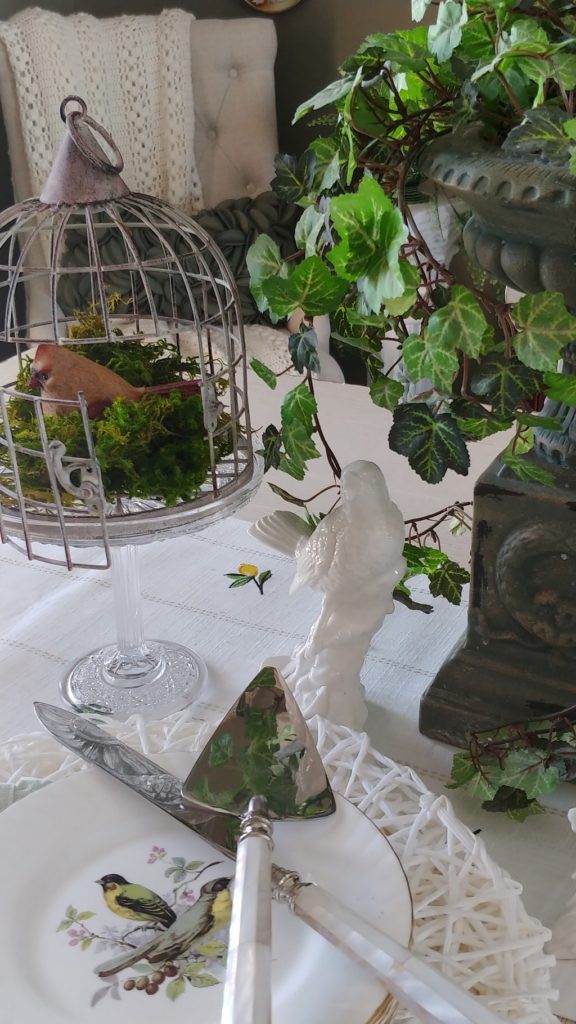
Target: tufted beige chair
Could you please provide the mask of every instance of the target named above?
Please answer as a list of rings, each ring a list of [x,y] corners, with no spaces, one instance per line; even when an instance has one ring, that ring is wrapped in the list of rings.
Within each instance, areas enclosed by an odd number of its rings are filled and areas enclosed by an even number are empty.
[[[191,135],[204,208],[210,208],[227,199],[255,196],[268,189],[274,173],[274,158],[278,148],[276,118],[274,67],[277,49],[276,30],[271,19],[246,18],[225,20],[199,19],[190,21],[189,56],[192,79],[194,122]],[[58,111],[61,98],[48,67],[42,67],[41,83],[35,82],[36,92],[28,96],[17,85],[14,73],[15,62],[30,59],[24,47],[6,47],[0,35],[0,100],[6,128],[15,200],[20,201],[40,192],[63,133]],[[121,125],[122,119],[114,89],[114,76],[125,71],[112,68],[106,81],[108,97],[86,94],[85,62],[100,55],[67,52],[64,42],[68,18],[56,16],[60,52],[66,52],[66,77],[70,93],[82,91],[89,110],[114,134],[114,118],[107,121],[107,115],[114,114]],[[290,365],[286,332],[261,325],[251,325],[245,330],[249,352],[279,372]],[[125,162],[124,178],[129,187],[148,192],[130,176],[138,170],[138,158],[152,142],[144,130],[136,135],[127,134],[121,146]],[[341,370],[329,354],[329,329],[323,323],[319,332],[321,377],[343,381]],[[37,287],[30,287],[27,296],[31,321],[42,322],[48,299]],[[41,109],[42,133],[32,129],[27,119],[35,117],[35,101]],[[44,36],[40,33],[31,52],[34,60],[42,60]],[[173,78],[176,93],[181,89],[177,66]],[[30,19],[45,12],[28,9],[24,14]],[[154,190],[160,198],[175,201],[159,188]],[[126,152],[128,138],[133,138],[134,153]],[[170,147],[164,137],[164,155],[170,160]],[[2,366],[2,377],[11,372],[8,366]],[[96,35],[92,34],[89,43],[95,46]]]

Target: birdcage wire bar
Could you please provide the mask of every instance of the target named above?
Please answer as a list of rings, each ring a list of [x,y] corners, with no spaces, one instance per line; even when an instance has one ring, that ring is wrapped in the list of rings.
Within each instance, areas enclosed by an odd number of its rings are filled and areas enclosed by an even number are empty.
[[[148,345],[163,339],[181,362],[192,359],[201,400],[207,463],[204,481],[171,502],[159,495],[110,489],[98,455],[89,404],[82,390],[72,397],[33,395],[16,383],[0,387],[0,538],[32,559],[73,568],[112,569],[118,643],[80,659],[62,684],[65,698],[76,705],[96,705],[122,717],[136,710],[158,715],[186,705],[205,674],[204,662],[192,651],[193,662],[179,664],[174,692],[162,682],[167,660],[178,660],[185,647],[165,657],[160,641],[144,641],[137,570],[137,546],[198,530],[236,511],[251,498],[261,479],[262,462],[253,449],[247,393],[246,351],[237,288],[225,260],[206,231],[159,199],[129,192],[112,163],[83,124],[86,107],[71,112],[64,102],[64,113],[69,135],[82,153],[115,173],[102,173],[95,186],[97,195],[89,201],[71,201],[69,181],[63,182],[63,202],[44,201],[46,191],[53,197],[55,168],[40,199],[30,199],[0,214],[0,266],[1,340],[12,343],[22,374],[37,344],[64,346],[72,352],[80,345],[86,355],[107,343]],[[80,413],[84,438],[81,452],[68,451],[58,439],[58,419],[71,411]],[[37,436],[34,446],[18,441],[11,426],[15,400],[32,407]],[[44,492],[28,493],[25,467],[42,465]],[[76,331],[80,315],[98,316],[101,329],[95,334]],[[26,316],[17,315],[22,293],[26,299]],[[182,368],[182,380],[190,379],[188,368]]]

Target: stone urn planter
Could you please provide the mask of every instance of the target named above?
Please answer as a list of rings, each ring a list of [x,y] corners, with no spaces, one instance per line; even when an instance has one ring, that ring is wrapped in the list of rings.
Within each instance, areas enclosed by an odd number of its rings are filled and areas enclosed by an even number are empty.
[[[576,408],[546,399],[542,414],[562,421],[562,431],[535,430],[535,448],[524,457],[546,467],[554,479],[550,485],[518,479],[498,457],[480,477],[475,487],[470,600],[467,631],[422,698],[419,727],[424,734],[457,745],[466,745],[466,733],[535,715],[534,703],[564,707],[576,703]],[[467,253],[487,274],[522,292],[560,291],[573,312],[576,308],[576,178],[558,167],[490,148],[475,136],[439,138],[426,152],[422,168],[438,189],[464,202],[473,211],[462,236]],[[563,373],[576,375],[576,343],[564,350]]]

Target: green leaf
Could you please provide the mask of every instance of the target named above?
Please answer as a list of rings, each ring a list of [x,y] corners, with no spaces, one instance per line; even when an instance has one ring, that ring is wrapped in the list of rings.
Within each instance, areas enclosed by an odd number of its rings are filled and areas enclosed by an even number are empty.
[[[546,372],[544,376],[544,383],[546,390],[546,395],[552,399],[570,405],[576,405],[576,376],[569,376],[562,373],[552,372]]]
[[[447,61],[460,42],[462,34],[462,26],[467,22],[467,13],[465,4],[458,3],[453,0],[442,0],[439,6],[435,24],[430,27],[428,33],[428,45],[430,50],[436,57],[440,63]]]
[[[226,944],[219,940],[208,940],[197,947],[199,952],[204,956],[212,958],[223,958],[227,952],[227,948]]]
[[[393,594],[393,600],[412,610],[419,611],[425,614],[431,614],[434,610],[432,605],[416,601],[413,597],[408,587],[401,582],[394,587]]]
[[[459,369],[459,361],[457,355],[449,349],[445,348],[442,342],[433,331],[426,330],[422,336],[412,335],[405,339],[402,350],[405,365],[412,380],[416,382],[424,378],[429,378],[436,389],[441,392],[447,394],[451,392],[454,379]]]
[[[528,798],[523,791],[502,786],[489,798],[485,800],[482,805],[483,809],[489,812],[506,812],[508,816],[514,820],[522,822],[531,816],[542,813],[544,809],[536,800]]]
[[[165,986],[164,990],[167,996],[171,1001],[175,1001],[177,999],[184,993],[186,986],[185,979],[181,976],[173,979]],[[187,969],[185,971],[186,974]]]
[[[519,789],[525,792],[528,798],[536,798],[551,792],[559,786],[561,781],[561,775],[559,769],[553,766],[546,766],[546,760],[539,751],[519,748],[509,752],[504,761],[501,785],[514,789]]]
[[[288,343],[289,350],[293,365],[298,372],[302,373],[308,369],[313,372],[320,372],[320,362],[318,353],[316,332],[313,328],[309,328],[302,324],[298,332],[290,335]]]
[[[308,193],[312,185],[315,169],[315,155],[312,150],[308,149],[299,157],[286,154],[278,154],[274,161],[276,173],[270,187],[287,202],[296,203]]]
[[[72,923],[73,922],[69,919],[64,919],[66,920],[61,921],[56,930],[56,932],[61,932],[61,931],[69,929]]]
[[[576,319],[566,310],[563,297],[559,292],[541,292],[522,297],[511,310],[511,314],[516,323],[525,329],[511,339],[517,356],[525,365],[537,370],[550,371],[555,370],[563,347],[572,341],[576,335]]]
[[[343,161],[341,155],[338,141],[331,137],[320,137],[312,141],[309,148],[313,151],[316,159],[315,176],[313,190],[317,193],[322,193],[330,190],[339,179]]]
[[[272,574],[271,570],[265,570],[257,576],[257,581],[261,587],[271,578]]]
[[[232,589],[242,587],[246,585],[251,581],[252,576],[241,575],[236,579],[229,585],[229,589]]]
[[[76,920],[81,921],[87,920],[95,916],[95,913],[91,911],[86,911],[79,913]]]
[[[298,506],[304,508],[306,507],[306,502],[302,499],[294,496],[282,488],[275,484],[269,483],[270,489],[281,498],[287,502]]]
[[[262,290],[272,308],[277,312],[285,311],[292,312],[297,308],[301,308],[306,316],[324,315],[336,309],[349,287],[347,281],[333,275],[318,255],[307,257],[286,279],[278,278],[269,278],[262,282]]]
[[[295,241],[298,248],[303,250],[306,258],[316,253],[316,248],[319,235],[324,226],[325,220],[324,215],[311,205],[306,208],[295,227]]]
[[[84,939],[80,942],[80,947],[82,951],[86,951],[92,945],[93,939],[92,937],[88,937]]]
[[[233,755],[234,749],[234,742],[231,734],[225,733],[217,736],[211,741],[209,746],[208,763],[210,767],[217,767],[225,765],[229,762]],[[249,580],[250,576],[245,578]]]
[[[504,464],[513,472],[515,476],[522,480],[539,482],[547,486],[551,486],[554,482],[554,475],[543,467],[526,459],[525,455],[519,454],[506,450],[501,457]]]
[[[305,465],[300,462],[295,462],[286,455],[283,455],[280,461],[279,470],[286,473],[295,479],[299,481],[303,480],[305,476]]]
[[[434,339],[434,346],[461,352],[476,360],[492,342],[493,332],[489,326],[478,302],[467,288],[457,285],[451,289],[450,302],[432,314],[428,323],[427,332],[429,340]]]
[[[572,53],[568,53],[560,51],[554,54],[550,61],[558,79],[566,91],[570,91],[576,87],[576,54]]]
[[[409,403],[397,407],[394,411],[394,422],[389,435],[389,444],[392,450],[407,456],[409,463],[416,472],[428,483],[438,483],[443,478],[448,468],[462,475],[466,475],[469,467],[469,455],[454,418],[449,414],[443,414],[435,417],[425,403]]]
[[[344,78],[330,84],[312,97],[301,104],[297,108],[293,118],[293,124],[310,112],[335,103],[350,92],[361,78],[361,75],[358,73],[354,75],[349,75]]]
[[[269,308],[268,301],[262,289],[262,283],[269,278],[278,276],[285,277],[288,273],[288,268],[283,262],[279,246],[267,234],[261,234],[250,247],[246,256],[246,264],[250,277],[250,289],[256,303],[259,312],[267,312]],[[272,315],[273,322],[277,322],[278,316],[274,311]]]
[[[285,449],[289,464],[294,468],[303,470],[307,460],[321,456],[312,439],[313,425],[313,418],[317,411],[317,402],[305,384],[301,384],[286,394],[281,407],[282,435]],[[279,468],[285,468],[282,462]]]
[[[451,604],[459,605],[461,601],[463,586],[469,582],[470,578],[469,572],[451,560],[448,560],[429,576],[430,591],[434,597],[442,596],[448,600]]]
[[[253,357],[250,362],[250,367],[271,389],[275,389],[277,386],[277,379],[276,375],[272,370],[259,360]]]
[[[418,22],[422,20],[431,1],[432,0],[412,0],[411,9],[412,20]]]
[[[189,980],[193,987],[203,988],[218,985],[219,983],[218,979],[213,975],[207,972],[203,971],[188,976]]]
[[[276,469],[279,468],[280,462],[282,455],[282,437],[281,433],[275,425],[270,424],[265,430],[262,437],[263,444],[264,464],[264,473],[272,468]]]
[[[549,161],[565,164],[568,159],[569,151],[565,129],[565,125],[569,117],[567,113],[555,107],[546,106],[526,111],[523,122],[510,131],[502,147],[506,151],[516,154],[525,154],[544,158]]]
[[[402,296],[406,288],[399,264],[400,249],[408,237],[408,231],[400,213],[378,183],[373,178],[365,177],[361,182],[357,192],[338,196],[331,200],[330,213],[334,227],[341,241],[327,254],[340,277],[356,282],[371,311],[378,314],[386,298]]]
[[[510,428],[513,422],[512,418],[500,418],[477,403],[467,401],[463,399],[457,399],[452,402],[451,411],[455,417],[459,429],[465,440],[480,440],[493,434]]]
[[[398,297],[386,297],[384,300],[384,305],[386,312],[392,316],[402,316],[410,310],[416,301],[418,296],[418,288],[421,283],[421,274],[418,268],[414,266],[406,260],[399,260],[399,267],[404,285],[404,291],[402,295]]]
[[[370,396],[375,405],[385,408],[391,411],[397,406],[403,395],[404,391],[404,387],[401,383],[381,374],[371,381],[369,390]]]
[[[469,752],[459,752],[453,756],[451,771],[450,782],[447,784],[447,788],[456,788],[467,785],[473,778],[476,773],[476,768]]]
[[[470,388],[473,394],[488,397],[497,416],[505,418],[514,413],[518,404],[525,401],[529,401],[542,390],[543,382],[542,374],[514,359],[507,359],[504,354],[496,353],[482,359],[471,373]]]
[[[466,786],[467,791],[470,795],[483,801],[490,801],[497,794],[498,786],[490,780],[489,774],[482,771],[476,771],[472,778],[468,782]],[[490,766],[493,771],[498,769],[497,762]],[[485,802],[481,805],[485,807]]]

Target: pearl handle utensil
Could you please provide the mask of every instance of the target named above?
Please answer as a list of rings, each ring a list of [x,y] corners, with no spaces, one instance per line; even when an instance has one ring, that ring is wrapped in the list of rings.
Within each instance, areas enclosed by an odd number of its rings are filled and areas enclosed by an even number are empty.
[[[222,1007],[221,1024],[271,1024],[271,876],[272,826],[265,797],[257,796],[250,800],[248,811],[242,818],[236,857],[231,921],[229,933],[227,965]]]

